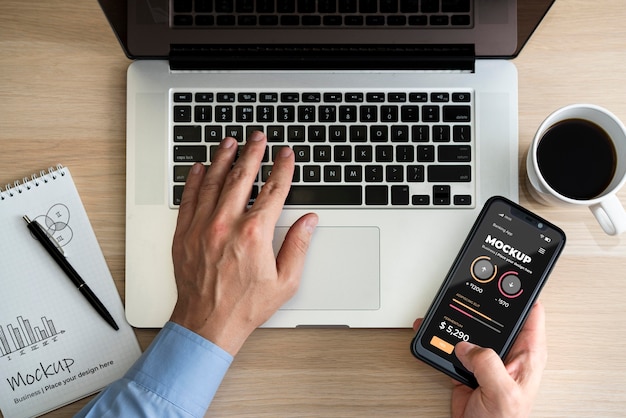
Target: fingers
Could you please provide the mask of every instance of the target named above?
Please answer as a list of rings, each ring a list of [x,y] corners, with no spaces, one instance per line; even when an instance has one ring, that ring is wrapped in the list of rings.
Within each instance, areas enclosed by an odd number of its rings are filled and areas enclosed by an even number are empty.
[[[277,154],[272,169],[270,177],[263,186],[254,204],[251,209],[252,214],[257,213],[263,213],[268,224],[275,225],[281,212],[290,189],[295,164],[293,151],[288,147],[283,147]]]
[[[218,197],[211,195],[207,195],[207,201],[217,202],[214,209],[215,214],[232,219],[239,217],[244,211],[249,201],[252,187],[257,178],[263,156],[265,154],[266,142],[266,137],[262,132],[256,131],[251,134],[238,159],[234,166],[225,168],[220,166],[219,173],[223,175],[221,182],[222,186]],[[228,170],[223,174],[222,169]],[[216,181],[220,181],[219,177]]]
[[[500,357],[491,349],[483,348],[467,342],[462,341],[456,344],[454,351],[457,357],[466,369],[473,373],[476,379],[483,390],[499,391],[511,386],[514,382],[508,373]]]
[[[539,347],[546,347],[545,313],[545,312],[542,302],[537,301],[533,306],[526,321],[515,342],[511,351],[515,351],[516,347],[521,347],[521,346],[538,348]]]
[[[547,363],[547,348],[545,324],[545,312],[543,306],[540,302],[536,302],[531,311],[514,344],[505,359],[506,367],[510,375],[520,384],[532,391],[538,389],[542,373]]]
[[[297,288],[304,267],[305,257],[315,228],[318,222],[318,218],[316,214],[310,213],[305,215],[296,221],[289,230],[277,255],[276,262],[279,279],[293,287],[291,297]]]
[[[423,321],[423,318],[418,318],[414,321],[413,325],[413,329],[416,333],[417,332]]]
[[[190,169],[179,208],[176,230],[175,231],[175,238],[184,232],[188,230],[194,215],[197,203],[200,186],[204,177],[205,170],[203,165],[201,163],[197,163]]]

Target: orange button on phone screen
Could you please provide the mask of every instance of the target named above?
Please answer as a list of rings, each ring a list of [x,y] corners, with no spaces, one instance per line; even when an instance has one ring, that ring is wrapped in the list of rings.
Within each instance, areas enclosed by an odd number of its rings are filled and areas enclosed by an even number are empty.
[[[430,344],[447,353],[447,354],[451,354],[452,353],[454,349],[454,345],[451,344],[447,342],[436,336],[433,336],[430,342]]]

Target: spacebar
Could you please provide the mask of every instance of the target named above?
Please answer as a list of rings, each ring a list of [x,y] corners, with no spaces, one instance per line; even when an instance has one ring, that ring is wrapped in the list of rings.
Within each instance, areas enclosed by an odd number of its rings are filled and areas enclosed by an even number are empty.
[[[292,185],[290,192],[285,203],[287,205],[362,205],[362,187],[350,185],[339,186],[323,185]]]

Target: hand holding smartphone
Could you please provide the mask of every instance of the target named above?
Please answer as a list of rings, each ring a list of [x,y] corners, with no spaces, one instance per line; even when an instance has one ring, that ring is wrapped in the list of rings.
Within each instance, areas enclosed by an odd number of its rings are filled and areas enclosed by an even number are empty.
[[[478,384],[472,373],[465,369],[454,353],[454,346],[460,341],[468,341],[480,346],[491,348],[502,358],[507,354],[565,244],[565,235],[561,229],[503,197],[494,197],[488,200],[472,228],[411,344],[411,351],[418,358],[466,385],[475,388]]]

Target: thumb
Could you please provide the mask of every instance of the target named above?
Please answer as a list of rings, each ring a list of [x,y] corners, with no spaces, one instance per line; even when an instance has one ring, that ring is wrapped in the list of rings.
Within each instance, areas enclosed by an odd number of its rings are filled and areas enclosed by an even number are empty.
[[[279,278],[283,280],[299,282],[304,266],[306,256],[312,236],[318,222],[318,216],[312,212],[303,216],[292,225],[286,235],[283,243],[277,255],[276,262]]]
[[[467,342],[459,342],[455,347],[455,354],[464,367],[473,373],[478,383],[484,391],[499,391],[508,387],[515,383],[507,371],[501,358],[492,349],[484,348],[478,346]]]

